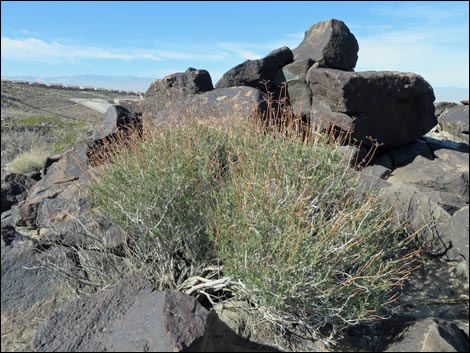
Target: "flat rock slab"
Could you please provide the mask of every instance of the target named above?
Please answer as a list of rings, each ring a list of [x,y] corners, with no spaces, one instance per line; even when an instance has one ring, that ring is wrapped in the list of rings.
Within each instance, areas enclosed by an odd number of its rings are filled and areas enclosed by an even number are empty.
[[[430,160],[419,155],[415,158],[413,162],[394,170],[389,180],[391,182],[399,181],[414,185],[422,191],[441,191],[456,194],[460,196],[467,202],[469,197],[469,168],[468,153],[459,152],[451,150],[440,149],[434,152],[437,158]]]
[[[333,123],[345,131],[350,131],[353,138],[360,140],[367,144],[372,144],[371,139],[382,144],[384,148],[388,149],[414,142],[437,125],[437,120],[434,114],[435,110],[433,102],[435,98],[432,87],[421,76],[411,73],[389,72],[348,72],[337,70],[311,67],[307,73],[307,78],[312,94],[312,106],[311,115],[316,120]]]
[[[169,351],[179,351],[190,348],[204,335],[209,312],[204,308],[193,298],[182,293],[173,291],[157,292],[152,291],[150,283],[141,277],[136,276],[120,281],[115,287],[86,298],[76,300],[62,310],[56,312],[39,328],[38,333],[33,342],[33,347],[39,351]]]
[[[446,321],[429,318],[417,322],[410,327],[399,342],[392,345],[385,352],[468,352],[469,347],[468,340],[468,336],[454,323]]]
[[[226,121],[241,119],[247,119],[264,110],[263,105],[266,100],[266,94],[255,88],[243,86],[239,87],[220,88],[202,94],[182,96],[175,97],[161,105],[161,102],[148,97],[144,101],[144,112],[143,116],[145,128],[155,123],[173,122],[197,120],[201,122],[206,121],[214,121],[214,119],[222,119]]]

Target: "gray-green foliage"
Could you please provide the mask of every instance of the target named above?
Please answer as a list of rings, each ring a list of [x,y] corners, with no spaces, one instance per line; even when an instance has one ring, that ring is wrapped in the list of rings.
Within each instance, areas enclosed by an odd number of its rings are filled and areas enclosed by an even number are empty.
[[[234,295],[249,301],[276,322],[297,322],[316,334],[321,327],[328,327],[332,337],[346,327],[359,321],[371,319],[389,299],[394,288],[402,284],[408,273],[408,265],[413,256],[388,212],[381,212],[370,195],[359,199],[354,191],[358,182],[356,174],[336,151],[334,143],[322,136],[306,142],[280,133],[264,133],[251,124],[242,124],[223,130],[191,124],[183,124],[175,127],[162,129],[143,139],[117,148],[109,163],[101,167],[91,193],[94,203],[127,231],[129,238],[127,253],[133,271],[143,272],[160,288],[174,288],[191,276],[200,274],[202,269],[213,263],[223,263],[223,274],[232,279]]]

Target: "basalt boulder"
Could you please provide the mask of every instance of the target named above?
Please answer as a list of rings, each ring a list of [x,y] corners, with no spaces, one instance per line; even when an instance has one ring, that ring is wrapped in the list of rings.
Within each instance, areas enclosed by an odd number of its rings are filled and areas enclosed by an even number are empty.
[[[306,75],[308,70],[315,62],[311,59],[306,59],[302,60],[297,60],[285,66],[280,70],[278,72],[274,78],[274,83],[278,86],[275,96],[281,98],[286,98],[292,107],[293,113],[297,116],[306,116],[309,114],[311,103],[311,95],[309,87],[306,81]]]
[[[293,52],[287,47],[281,47],[281,48],[274,50],[262,59],[256,60],[248,60],[232,68],[224,74],[216,84],[216,88],[224,88],[240,86],[247,86],[256,88],[262,91],[266,92],[265,82],[272,81],[279,70],[284,66],[292,62],[293,58]],[[268,83],[268,90],[270,86]]]
[[[303,40],[298,47],[293,50],[295,60],[301,60],[312,59],[316,62],[325,67],[333,68],[343,70],[352,70],[356,65],[358,58],[359,45],[355,37],[350,31],[348,27],[342,21],[334,19],[330,19],[312,25],[306,32]]]
[[[145,94],[145,98],[152,97],[157,97],[161,95],[176,94],[180,95],[204,93],[213,89],[212,79],[208,71],[201,69],[199,70],[191,67],[181,74],[181,72],[172,74],[160,79],[153,81],[151,85]]]
[[[388,149],[414,142],[418,138],[424,135],[438,123],[434,114],[435,110],[433,102],[435,98],[432,87],[420,76],[412,73],[390,72],[347,72],[338,70],[312,67],[307,73],[307,78],[312,94],[312,100],[311,117],[316,120],[335,125],[343,130],[351,133],[352,138],[362,141],[366,145],[376,143],[382,144],[384,149]]]

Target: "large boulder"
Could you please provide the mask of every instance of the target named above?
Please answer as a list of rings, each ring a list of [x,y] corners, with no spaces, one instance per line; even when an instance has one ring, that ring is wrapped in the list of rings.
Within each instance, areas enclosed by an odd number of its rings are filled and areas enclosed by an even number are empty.
[[[425,134],[437,124],[437,120],[434,114],[434,95],[432,87],[421,76],[411,73],[389,72],[364,72],[356,73],[337,70],[312,67],[307,74],[307,78],[312,94],[312,107],[311,114],[314,119],[334,124],[345,131],[351,132],[353,138],[361,140],[366,144],[371,144],[370,138],[384,145],[387,149],[413,142]]]
[[[469,143],[469,105],[457,105],[446,108],[439,116],[438,120],[442,130],[451,134],[458,138],[458,140],[463,141]]]
[[[310,113],[311,97],[310,89],[306,81],[306,75],[308,70],[315,62],[311,59],[305,59],[303,60],[297,60],[285,66],[280,70],[278,72],[274,78],[273,82],[279,86],[279,92],[275,96],[282,98],[286,97],[293,109],[293,113],[297,116],[306,116]]]
[[[112,105],[107,110],[103,117],[102,127],[96,137],[101,138],[108,136],[114,133],[119,130],[129,128],[133,126],[138,127],[139,123],[139,118],[125,107],[121,105]]]
[[[357,65],[359,45],[355,37],[350,31],[348,27],[342,21],[334,19],[329,19],[318,23],[311,26],[306,32],[303,40],[298,47],[293,50],[295,61],[300,60],[311,59],[323,66],[343,70],[352,70]]]
[[[30,189],[25,200],[18,205],[18,217],[15,224],[19,226],[38,227],[50,227],[52,223],[63,221],[67,217],[82,212],[83,208],[87,206],[84,201],[83,194],[76,184],[87,180],[88,176],[87,168],[89,164],[88,155],[88,147],[86,143],[79,143],[72,149],[54,158],[51,158],[51,162],[46,163],[45,176]],[[69,188],[73,187],[74,192],[69,192],[60,197],[58,197]]]
[[[272,81],[277,72],[284,66],[292,62],[293,58],[293,52],[287,47],[282,47],[271,52],[263,58],[258,60],[248,60],[232,68],[224,74],[216,84],[216,88],[224,88],[240,86],[250,86],[266,92],[265,81]],[[268,83],[268,90],[270,86]]]
[[[267,95],[255,88],[249,87],[233,87],[217,89],[201,94],[175,97],[162,106],[158,102],[148,98],[146,110],[144,112],[144,126],[150,126],[155,123],[184,121],[186,119],[204,121],[214,121],[214,119],[221,119],[228,122],[234,120],[241,119],[245,119],[262,112],[265,100]]]
[[[1,343],[2,351],[31,351],[32,347],[30,345],[42,318],[47,318],[55,310],[69,301],[76,295],[71,287],[66,285],[64,278],[58,277],[58,272],[53,273],[44,264],[54,259],[60,259],[60,270],[71,271],[74,266],[73,261],[67,257],[62,249],[54,247],[42,252],[35,248],[34,242],[23,236],[11,227],[1,227],[1,273],[2,277],[1,284]]]
[[[157,97],[161,95],[180,95],[204,93],[213,89],[212,79],[208,71],[204,70],[198,70],[190,67],[185,72],[175,73],[154,81],[145,94],[145,97]]]

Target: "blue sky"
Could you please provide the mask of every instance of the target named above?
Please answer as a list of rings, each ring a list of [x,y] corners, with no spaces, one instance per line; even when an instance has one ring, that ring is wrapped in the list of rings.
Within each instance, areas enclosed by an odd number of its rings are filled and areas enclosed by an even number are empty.
[[[2,77],[23,75],[56,76],[92,74],[118,76],[135,76],[157,78],[192,67],[208,69],[215,83],[225,71],[244,60],[258,58],[283,45],[295,48],[303,38],[303,33],[314,23],[331,18],[343,20],[358,39],[360,50],[356,71],[383,70],[415,72],[421,75],[434,86],[469,88],[469,2],[459,2],[246,2],[51,2],[1,1],[1,59]]]

